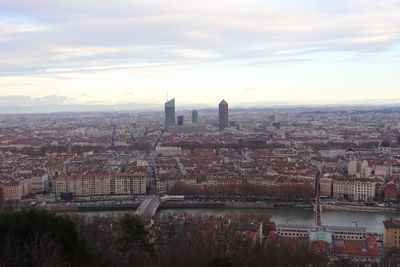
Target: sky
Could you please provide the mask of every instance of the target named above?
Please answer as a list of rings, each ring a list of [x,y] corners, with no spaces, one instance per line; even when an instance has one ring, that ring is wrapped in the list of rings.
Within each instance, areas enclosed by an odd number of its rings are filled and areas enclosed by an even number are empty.
[[[0,105],[70,105],[109,105],[135,103],[146,105],[158,105],[175,96],[178,105],[217,105],[221,99],[225,99],[232,105],[298,104],[400,103],[400,1],[388,0],[156,0],[0,0]]]

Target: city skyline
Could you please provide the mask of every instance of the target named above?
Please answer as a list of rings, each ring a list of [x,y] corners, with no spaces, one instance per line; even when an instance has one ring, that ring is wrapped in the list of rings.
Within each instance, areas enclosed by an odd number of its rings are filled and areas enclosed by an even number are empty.
[[[398,31],[400,23],[400,5],[398,1],[337,1],[327,4],[322,1],[313,0],[293,1],[205,1],[199,2],[190,0],[183,3],[176,1],[121,1],[117,4],[102,0],[92,3],[77,1],[41,1],[40,4],[25,0],[17,1],[3,1],[0,16],[0,38],[2,45],[0,52],[0,104],[14,106],[89,105],[116,105],[134,103],[145,105],[160,105],[165,101],[167,93],[178,96],[182,105],[197,104],[212,106],[223,98],[228,98],[232,106],[247,106],[280,104],[299,105],[400,103],[398,71],[400,67],[400,35]]]
[[[0,246],[1,266],[173,266],[177,267],[246,266],[400,266],[400,0],[145,0],[38,0],[0,0]]]

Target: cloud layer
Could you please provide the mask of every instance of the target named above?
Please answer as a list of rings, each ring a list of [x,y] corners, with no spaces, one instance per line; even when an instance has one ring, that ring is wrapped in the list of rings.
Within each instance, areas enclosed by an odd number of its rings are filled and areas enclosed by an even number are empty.
[[[95,1],[60,0],[24,1],[2,1],[3,10],[0,16],[0,39],[1,43],[0,58],[0,73],[61,72],[129,67],[176,63],[180,64],[213,63],[233,64],[272,63],[288,62],[308,59],[310,54],[317,52],[342,51],[361,53],[372,53],[391,50],[400,41],[400,10],[399,1],[349,0],[330,1],[327,5],[325,1],[295,1],[284,4],[279,1],[233,0],[211,1],[180,0],[158,1],[130,1],[126,0],[110,1],[101,0]]]
[[[259,68],[307,62],[329,62],[347,61],[361,63],[398,63],[400,52],[400,0],[339,0],[335,1],[311,0],[183,0],[114,0],[56,0],[1,0],[0,21],[0,82],[8,88],[22,88],[20,77],[24,78],[39,75],[60,79],[60,74],[102,72],[125,70],[145,71],[149,69],[161,72],[176,68],[202,68],[206,70],[214,68],[241,68],[252,67]],[[38,96],[50,95],[55,91],[39,91]],[[23,85],[29,90],[38,90],[36,86]],[[36,84],[35,78],[28,83]],[[55,83],[46,87],[61,85]]]

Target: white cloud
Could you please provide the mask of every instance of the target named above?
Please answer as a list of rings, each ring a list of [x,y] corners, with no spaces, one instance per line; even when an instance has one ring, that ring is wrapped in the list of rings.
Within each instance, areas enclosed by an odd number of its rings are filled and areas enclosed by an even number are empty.
[[[10,95],[8,96],[0,96],[0,102],[2,106],[16,106],[23,105],[54,104],[65,104],[69,103],[73,100],[72,99],[65,96],[53,95],[47,95],[42,97],[34,98],[29,96],[21,95]]]
[[[270,0],[201,0],[114,0],[56,0],[0,0],[2,8],[0,12],[0,80],[7,81],[6,91],[21,90],[19,80],[23,75],[24,89],[29,90],[29,80],[33,85],[30,90],[39,95],[44,95],[66,85],[57,83],[61,74],[77,73],[73,79],[81,81],[69,86],[78,91],[76,87],[89,88],[99,86],[97,81],[89,81],[87,76],[101,81],[104,72],[112,72],[112,77],[139,76],[140,84],[152,88],[160,84],[149,78],[153,73],[170,75],[172,69],[201,69],[205,72],[210,69],[248,68],[249,66],[262,69],[309,62],[334,62],[341,60],[362,64],[364,60],[369,63],[378,62],[393,56],[400,41],[400,1],[390,0],[342,0],[332,1]],[[38,74],[49,77],[41,88],[34,76]],[[101,72],[96,78],[86,73]],[[131,83],[125,87],[136,85],[127,78]],[[120,80],[116,83],[122,87]]]
[[[9,38],[11,39],[17,35],[28,34],[30,33],[41,32],[48,30],[51,28],[49,25],[40,24],[31,22],[21,18],[15,17],[3,17],[3,19],[0,15],[0,40],[8,39]]]

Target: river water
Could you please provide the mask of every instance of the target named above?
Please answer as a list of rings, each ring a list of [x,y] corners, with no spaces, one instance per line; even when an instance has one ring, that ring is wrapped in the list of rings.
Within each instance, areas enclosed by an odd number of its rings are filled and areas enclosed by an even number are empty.
[[[312,210],[287,209],[283,208],[267,209],[245,209],[237,208],[209,209],[204,208],[200,209],[163,209],[158,211],[158,214],[165,214],[172,213],[196,215],[265,215],[270,216],[272,221],[278,224],[286,223],[295,224],[314,224],[314,214]],[[365,227],[368,232],[383,233],[383,221],[392,218],[400,218],[400,214],[392,213],[378,213],[355,211],[324,211],[322,214],[322,225],[345,226],[356,226],[356,222],[359,227]],[[134,214],[134,211],[104,211],[100,212],[84,212],[88,215],[109,216],[117,216],[126,213]]]
[[[266,215],[270,216],[272,221],[278,224],[286,223],[293,224],[314,224],[314,212],[311,210],[285,209],[280,209],[173,209],[161,210],[159,214],[168,213],[184,213],[196,215],[200,214],[215,215],[239,215],[243,214],[250,215]],[[370,232],[383,233],[383,221],[392,218],[400,218],[400,214],[392,213],[377,213],[354,211],[324,211],[322,214],[322,225],[345,226],[356,226],[356,222],[359,227],[365,227],[369,233]]]

